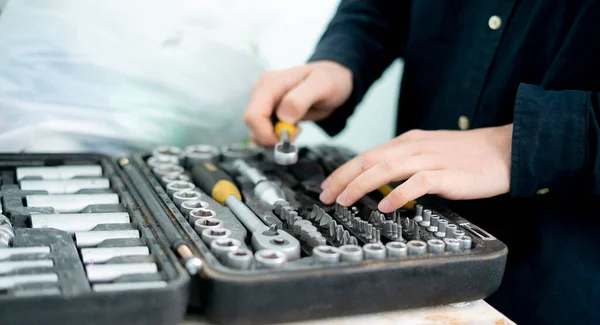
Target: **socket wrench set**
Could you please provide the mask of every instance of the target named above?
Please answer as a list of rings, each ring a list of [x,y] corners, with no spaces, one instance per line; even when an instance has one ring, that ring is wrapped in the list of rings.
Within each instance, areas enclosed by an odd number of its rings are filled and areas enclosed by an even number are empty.
[[[218,147],[201,144],[183,148],[160,146],[150,152],[115,158],[94,154],[0,154],[0,324],[179,324],[189,306],[198,307],[211,322],[222,324],[265,324],[446,304],[485,298],[497,289],[503,276],[507,253],[507,247],[492,235],[444,207],[433,197],[424,197],[390,214],[378,212],[377,204],[386,192],[385,187],[362,198],[354,206],[324,205],[319,200],[321,182],[335,169],[353,157],[353,153],[342,148],[330,146],[297,148],[287,141],[270,150],[235,144]]]
[[[444,207],[433,197],[424,197],[390,214],[380,213],[376,205],[390,187],[385,187],[364,197],[353,206],[325,205],[319,201],[321,181],[355,154],[341,147],[324,146],[296,149],[292,144],[285,143],[274,150],[232,145],[219,148],[208,145],[197,145],[184,148],[161,146],[146,155],[133,156],[133,161],[154,190],[155,194],[186,236],[194,242],[204,260],[200,276],[194,278],[190,303],[201,306],[209,319],[221,324],[246,324],[282,322],[470,301],[487,297],[499,287],[506,263],[507,247],[492,235]]]

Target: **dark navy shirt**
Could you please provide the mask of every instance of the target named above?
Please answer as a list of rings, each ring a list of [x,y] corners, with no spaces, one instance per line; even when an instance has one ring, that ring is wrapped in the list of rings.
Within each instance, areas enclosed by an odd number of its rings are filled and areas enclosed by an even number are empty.
[[[349,100],[319,125],[333,136],[345,127],[346,121],[372,84],[395,59],[401,58],[405,63],[400,90],[397,135],[412,129],[472,129],[513,123],[511,187],[509,195],[483,200],[450,202],[452,208],[505,242],[510,250],[502,287],[487,300],[519,324],[600,324],[600,214],[597,208],[600,195],[600,0],[342,0],[337,12],[324,33],[310,61],[333,60],[349,68],[353,73],[354,88]]]
[[[328,119],[319,123],[331,136],[345,128],[345,123],[370,86],[396,58],[402,58],[405,64],[400,93],[397,134],[413,129],[443,129],[476,128],[504,125],[514,122],[512,160],[511,195],[526,197],[549,192],[559,195],[576,195],[584,193],[600,193],[600,130],[599,126],[600,56],[600,2],[592,0],[427,0],[417,1],[395,0],[344,0],[319,43],[311,60],[333,60],[350,68],[354,77],[354,89],[351,98]]]

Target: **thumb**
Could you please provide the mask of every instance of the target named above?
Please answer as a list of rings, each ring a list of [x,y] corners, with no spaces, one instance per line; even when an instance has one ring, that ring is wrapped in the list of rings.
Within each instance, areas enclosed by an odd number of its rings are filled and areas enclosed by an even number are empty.
[[[290,123],[297,123],[303,118],[312,106],[326,97],[328,88],[323,85],[323,80],[315,73],[310,73],[307,78],[287,93],[281,100],[277,109],[277,116],[279,120]]]

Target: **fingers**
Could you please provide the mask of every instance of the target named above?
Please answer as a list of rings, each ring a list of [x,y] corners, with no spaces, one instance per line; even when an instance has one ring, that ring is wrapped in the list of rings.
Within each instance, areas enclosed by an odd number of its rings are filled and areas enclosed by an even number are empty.
[[[423,171],[415,174],[402,184],[397,187],[379,203],[378,208],[382,213],[389,213],[401,207],[410,201],[418,198],[428,193],[435,194],[445,181],[446,173],[441,171]]]
[[[422,170],[436,170],[442,167],[439,157],[428,155],[420,155],[418,156],[403,156],[385,159],[366,171],[351,181],[342,193],[337,199],[337,203],[343,206],[349,206],[353,204],[363,196],[390,182],[404,180],[417,173]]]
[[[256,85],[244,116],[244,121],[248,126],[255,141],[263,145],[272,146],[276,144],[277,140],[273,128],[273,124],[271,118],[274,109],[276,105],[286,93],[304,79],[310,70],[304,66],[284,71],[266,73]]]
[[[297,123],[302,119],[313,105],[322,100],[329,94],[331,88],[327,84],[327,78],[322,78],[321,74],[317,71],[311,73],[301,82],[284,96],[277,109],[277,116],[279,120],[291,123]]]
[[[361,174],[388,157],[395,157],[400,160],[402,156],[407,156],[414,155],[419,153],[419,148],[417,144],[407,143],[400,145],[397,143],[401,140],[395,139],[375,148],[352,159],[337,169],[323,182],[322,187],[323,191],[320,197],[321,201],[326,204],[332,204],[341,193],[348,185],[353,180]]]

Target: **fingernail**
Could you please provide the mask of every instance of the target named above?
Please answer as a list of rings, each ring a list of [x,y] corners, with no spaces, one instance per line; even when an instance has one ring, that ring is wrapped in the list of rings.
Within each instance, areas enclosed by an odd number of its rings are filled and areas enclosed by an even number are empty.
[[[324,203],[328,203],[332,201],[332,199],[331,194],[329,190],[325,190],[320,194],[319,199]]]
[[[330,179],[328,178],[324,180],[321,185],[321,189],[323,189],[327,188],[330,182]]]
[[[378,208],[381,212],[390,212],[391,205],[389,201],[390,200],[384,199],[379,203]]]
[[[341,205],[345,206],[347,205],[348,197],[347,191],[344,191],[337,199],[337,203]]]
[[[280,110],[277,115],[279,120],[286,122],[292,123],[294,121],[294,117],[291,112],[287,112],[286,110]]]

